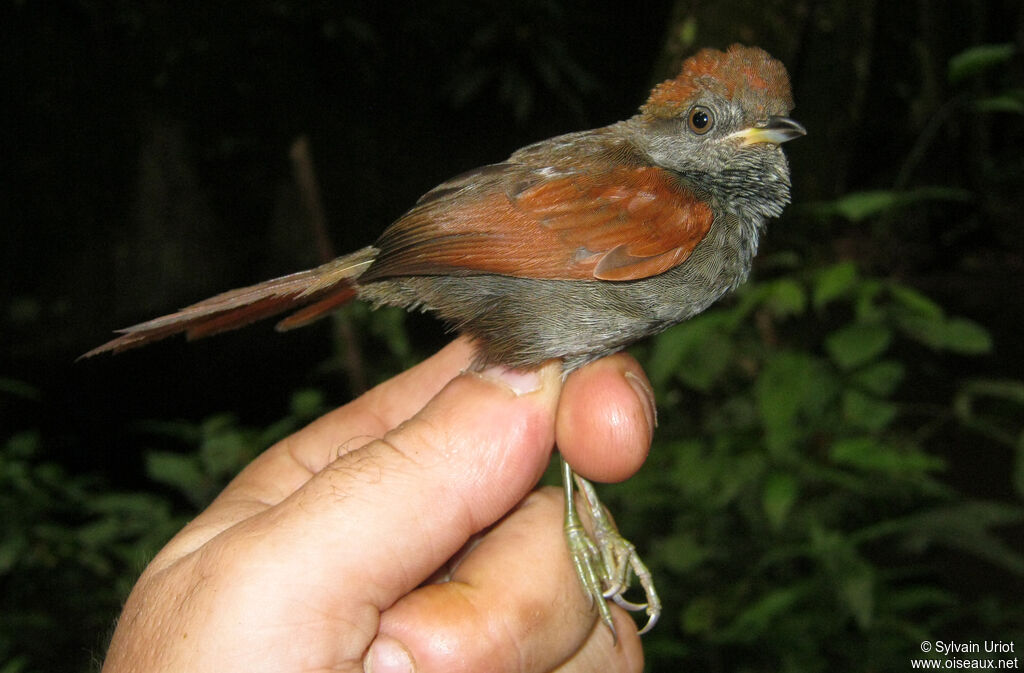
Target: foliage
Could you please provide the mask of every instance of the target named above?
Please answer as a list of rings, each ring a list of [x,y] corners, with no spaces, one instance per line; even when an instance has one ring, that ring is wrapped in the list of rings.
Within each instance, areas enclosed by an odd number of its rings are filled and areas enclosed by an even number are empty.
[[[169,438],[179,445],[179,450],[154,449],[147,451],[147,471],[154,484],[149,491],[118,492],[94,476],[69,474],[65,468],[49,459],[43,435],[35,429],[13,434],[0,447],[0,511],[4,512],[0,534],[0,642],[0,671],[7,673],[40,670],[68,670],[69,655],[81,658],[83,645],[100,658],[123,600],[148,560],[257,453],[326,410],[319,392],[303,389],[293,394],[290,414],[265,428],[243,427],[231,414],[219,414],[195,424],[182,421],[139,424],[142,436],[163,445]],[[161,493],[159,483],[171,488]]]
[[[40,432],[31,430],[12,435],[0,447],[0,508],[4,513],[0,539],[0,609],[5,617],[0,622],[0,661],[5,672],[28,670],[59,670],[67,665],[66,656],[83,645],[81,639],[86,633],[97,651],[102,651],[102,638],[139,571],[149,559],[186,520],[174,514],[167,498],[152,493],[113,493],[94,477],[70,475],[62,466],[46,458]]]
[[[988,394],[1020,403],[1019,384],[970,381],[957,395],[958,402],[920,407],[907,398],[929,358],[978,355],[992,349],[987,330],[969,320],[949,316],[926,296],[898,282],[866,276],[850,261],[808,270],[797,269],[746,286],[733,303],[665,332],[639,352],[661,401],[657,439],[647,468],[624,484],[608,488],[606,500],[624,531],[648,531],[633,542],[646,551],[666,598],[666,622],[649,637],[647,653],[653,669],[678,670],[680,660],[698,670],[872,670],[910,659],[915,644],[949,630],[957,639],[1009,637],[1021,611],[1002,591],[1024,576],[1024,556],[1002,539],[1001,530],[1024,522],[1024,506],[963,496],[942,480],[946,465],[938,450],[943,432],[963,419],[994,427],[968,406]],[[965,605],[954,584],[938,581],[932,559],[941,555],[1001,578]],[[985,600],[1003,606],[994,621],[973,633],[964,624]],[[1006,438],[1017,444],[1021,425],[1010,415],[1001,417]]]
[[[193,507],[202,508],[212,501],[234,475],[264,449],[295,431],[327,410],[321,394],[314,389],[298,390],[292,395],[290,414],[264,428],[251,428],[242,426],[234,415],[226,413],[214,415],[196,424],[184,422],[150,422],[139,425],[153,435],[173,438],[192,450],[188,452],[152,449],[146,452],[146,470],[151,480],[169,487],[186,498]]]
[[[952,84],[957,84],[986,71],[997,65],[1005,63],[1013,56],[1016,50],[1013,44],[986,44],[972,47],[959,53],[949,60],[948,79]]]

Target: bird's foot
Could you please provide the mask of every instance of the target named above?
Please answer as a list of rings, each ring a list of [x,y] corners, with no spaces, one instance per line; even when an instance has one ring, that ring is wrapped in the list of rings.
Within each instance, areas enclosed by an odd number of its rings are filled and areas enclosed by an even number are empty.
[[[567,520],[565,527],[565,533],[571,558],[585,593],[597,608],[601,618],[616,637],[616,632],[609,607],[606,601],[605,589],[607,572],[602,553],[579,522],[571,523]]]
[[[602,620],[616,637],[616,632],[607,600],[611,600],[628,611],[644,611],[647,615],[647,621],[640,631],[641,635],[649,631],[657,622],[661,609],[661,604],[654,586],[652,575],[637,553],[634,546],[619,533],[591,484],[574,473],[563,460],[563,476],[565,480],[566,502],[565,532],[571,558],[585,592],[596,606]],[[582,525],[573,496],[573,484],[578,486],[592,521],[593,533],[589,535]],[[624,597],[634,575],[645,592],[645,603],[634,603]]]

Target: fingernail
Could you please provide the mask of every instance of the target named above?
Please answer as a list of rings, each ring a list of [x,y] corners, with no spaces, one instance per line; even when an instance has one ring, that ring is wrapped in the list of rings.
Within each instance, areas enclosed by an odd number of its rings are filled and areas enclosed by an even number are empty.
[[[379,636],[372,644],[363,661],[363,669],[365,673],[414,673],[415,669],[411,655],[405,647],[397,640],[388,636]]]
[[[538,370],[519,370],[501,366],[492,366],[480,372],[479,376],[486,379],[497,382],[507,387],[518,396],[526,395],[540,389],[543,384]]]
[[[634,390],[643,403],[644,412],[652,434],[658,425],[657,416],[657,410],[654,392],[647,382],[631,371],[625,371],[625,379]]]

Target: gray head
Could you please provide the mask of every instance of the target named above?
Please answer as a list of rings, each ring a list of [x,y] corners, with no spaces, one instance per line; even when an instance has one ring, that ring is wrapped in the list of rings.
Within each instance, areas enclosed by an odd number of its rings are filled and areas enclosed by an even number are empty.
[[[780,147],[781,143],[807,133],[801,125],[788,118],[793,102],[788,74],[782,64],[760,48],[732,45],[725,52],[706,48],[685,61],[679,75],[656,86],[638,114],[624,123],[633,143],[655,164],[679,174],[696,188],[704,190],[726,210],[763,217],[777,216],[789,199],[789,179],[788,166]]]

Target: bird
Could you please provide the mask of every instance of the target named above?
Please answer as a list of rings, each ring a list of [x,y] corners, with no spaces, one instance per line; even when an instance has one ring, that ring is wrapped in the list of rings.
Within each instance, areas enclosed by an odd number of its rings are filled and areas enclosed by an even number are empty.
[[[280,331],[306,325],[354,299],[433,313],[452,330],[468,336],[475,347],[474,370],[494,365],[531,370],[551,360],[561,360],[563,375],[700,313],[747,279],[767,221],[780,215],[790,200],[790,171],[781,144],[807,134],[803,126],[788,116],[794,106],[789,77],[783,64],[758,47],[735,44],[723,50],[704,48],[683,61],[678,76],[658,83],[633,117],[603,127],[565,134],[525,146],[502,161],[460,174],[427,192],[370,245],[316,267],[217,295],[174,312],[121,330],[119,336],[82,356],[123,351],[183,332],[190,339],[208,336],[291,310],[276,326]],[[615,636],[608,600],[648,615],[641,634],[654,626],[662,608],[650,573],[633,546],[619,534],[591,484],[561,462],[565,500],[565,531],[569,552],[586,594]],[[573,490],[578,489],[593,521],[591,533],[584,530]],[[645,603],[633,603],[623,597],[635,577],[644,590]]]

